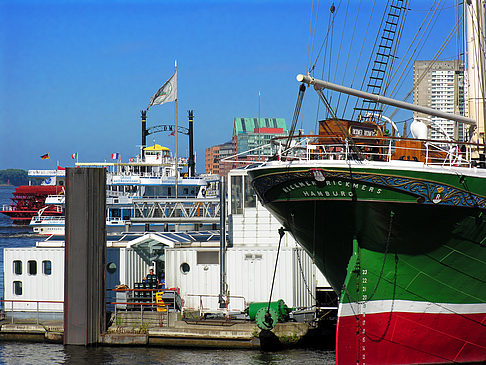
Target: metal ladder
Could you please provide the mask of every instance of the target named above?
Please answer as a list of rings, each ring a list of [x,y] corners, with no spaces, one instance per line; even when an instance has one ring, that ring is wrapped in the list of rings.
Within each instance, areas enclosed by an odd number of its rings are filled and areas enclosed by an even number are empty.
[[[401,15],[404,13],[407,0],[393,0],[389,2],[389,9],[386,18],[381,27],[381,39],[376,51],[373,65],[369,72],[369,80],[366,89],[367,92],[379,95],[382,91],[383,83],[389,71],[389,61],[393,56],[392,52],[395,44],[395,37],[398,31]],[[371,113],[381,113],[380,105],[374,101],[362,99],[361,107],[354,107],[361,115]]]

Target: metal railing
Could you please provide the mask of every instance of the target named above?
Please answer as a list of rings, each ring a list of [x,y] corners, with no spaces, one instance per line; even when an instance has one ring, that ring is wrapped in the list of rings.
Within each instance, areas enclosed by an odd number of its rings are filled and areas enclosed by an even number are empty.
[[[397,161],[421,162],[428,166],[456,166],[470,168],[478,165],[479,160],[473,158],[479,146],[473,143],[435,140],[423,140],[393,137],[374,137],[360,136],[360,143],[345,138],[310,136],[301,145],[296,145],[292,154],[284,156],[279,154],[277,159],[296,160],[342,160],[346,161],[359,159],[360,160],[388,162]]]
[[[178,291],[174,289],[125,289],[107,289],[107,307],[112,310],[113,319],[113,323],[116,327],[133,328],[137,327],[142,330],[151,327],[158,327],[169,326],[169,317],[168,313],[171,311],[176,311],[178,307],[175,296],[178,295]],[[169,302],[165,302],[156,298],[157,293],[166,293],[173,294],[174,300]]]
[[[193,309],[197,309],[201,318],[205,312],[211,311],[206,302],[206,307],[205,304],[205,300],[207,301],[212,300],[219,299],[219,295],[203,294],[185,294],[185,297],[195,297],[199,298],[199,304],[197,308],[191,308]],[[243,305],[239,306],[235,306],[244,310],[247,306],[246,298],[242,296],[230,296],[232,295],[224,297],[228,300],[225,301],[225,309],[228,310],[233,299],[234,300],[241,300]]]
[[[2,211],[12,211],[14,210],[14,206],[6,204],[3,204],[2,207]]]
[[[40,318],[42,314],[51,313],[62,313],[64,307],[60,308],[64,303],[63,301],[28,300],[17,300],[1,299],[2,306],[1,315],[2,319],[8,319],[10,316],[11,323],[14,324],[16,320],[23,323],[31,323],[35,322],[37,325],[41,323]],[[35,303],[35,309],[26,306],[31,303]],[[57,304],[60,306],[49,306],[44,304]],[[31,314],[34,314],[35,318],[32,318]]]
[[[201,199],[195,198],[182,200],[176,199],[166,199],[162,201],[150,198],[151,199],[141,199],[133,202],[134,212],[134,216],[131,220],[137,221],[135,220],[154,218],[164,219],[168,221],[172,219],[182,218],[186,220],[190,219],[199,220],[205,220],[217,222],[219,221],[220,208],[220,203],[219,199],[211,199],[205,198]]]

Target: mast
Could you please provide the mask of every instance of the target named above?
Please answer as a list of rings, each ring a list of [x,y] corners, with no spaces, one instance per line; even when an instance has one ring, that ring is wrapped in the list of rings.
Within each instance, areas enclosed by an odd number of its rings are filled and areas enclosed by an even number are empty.
[[[188,120],[189,126],[188,130],[189,140],[189,150],[188,169],[188,173],[189,177],[194,177],[195,175],[195,163],[193,145],[193,110],[189,110],[188,113]]]
[[[477,122],[476,129],[472,137],[473,142],[478,142],[482,144],[486,144],[485,135],[485,79],[485,68],[484,39],[485,35],[484,30],[485,19],[484,12],[484,5],[482,0],[467,0],[465,5],[466,17],[466,29],[467,66],[468,84],[468,107],[469,117]],[[482,152],[484,154],[484,145]]]
[[[178,179],[179,175],[178,170],[178,126],[177,105],[177,94],[176,92],[175,101],[175,197],[178,198]],[[175,60],[175,70],[176,84],[177,82],[177,63]]]
[[[146,110],[142,110],[141,113],[141,123],[142,121],[141,128],[142,126],[141,133],[141,139],[142,137],[141,143],[142,153],[144,148],[146,147],[146,137],[148,134],[146,126]]]

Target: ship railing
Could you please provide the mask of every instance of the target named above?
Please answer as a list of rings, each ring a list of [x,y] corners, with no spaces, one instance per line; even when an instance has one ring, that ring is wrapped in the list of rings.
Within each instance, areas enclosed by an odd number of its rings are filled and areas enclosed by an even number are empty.
[[[33,216],[31,220],[31,224],[50,223],[57,223],[64,224],[65,220],[65,218],[64,217],[56,216],[41,216],[35,215],[37,216]]]
[[[51,320],[56,313],[62,314],[64,303],[63,301],[43,300],[19,300],[1,299],[0,301],[2,306],[1,311],[1,316],[3,320],[10,320],[11,324],[18,323],[33,323],[40,324],[43,319]]]
[[[28,176],[31,177],[44,177],[61,176],[65,176],[65,170],[29,170],[28,172]]]
[[[479,146],[473,143],[441,140],[423,140],[393,137],[374,137],[360,136],[360,143],[341,137],[308,136],[307,142],[305,146],[296,145],[293,149],[293,153],[285,156],[279,154],[278,159],[295,160],[362,160],[388,162],[397,161],[421,162],[427,166],[458,167],[470,168],[478,165],[478,160],[472,159]]]
[[[2,211],[13,211],[14,209],[15,208],[11,205],[3,204],[2,209]]]

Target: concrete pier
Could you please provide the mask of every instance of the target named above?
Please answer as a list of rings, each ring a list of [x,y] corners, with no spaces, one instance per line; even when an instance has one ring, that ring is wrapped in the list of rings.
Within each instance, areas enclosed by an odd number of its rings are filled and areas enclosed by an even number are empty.
[[[146,346],[204,348],[239,349],[260,349],[262,345],[260,339],[260,331],[255,322],[241,320],[231,321],[201,321],[197,324],[176,319],[174,312],[174,317],[170,327],[160,326],[134,327],[130,325],[126,326],[113,324],[100,338],[99,345],[114,346]],[[43,342],[48,343],[63,343],[64,334],[62,321],[53,321],[49,323],[38,324],[20,323],[6,323],[0,324],[0,340],[9,341]],[[306,336],[313,327],[306,323],[289,322],[285,323],[278,323],[272,332],[279,341],[282,348],[299,346],[299,341]],[[159,318],[157,313],[145,314],[147,321],[157,322]]]

